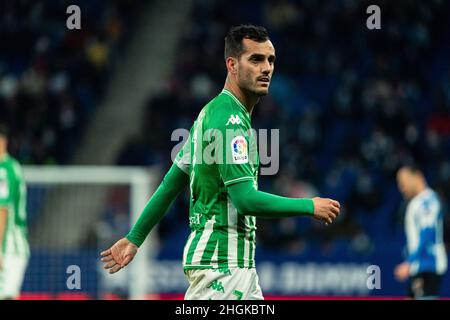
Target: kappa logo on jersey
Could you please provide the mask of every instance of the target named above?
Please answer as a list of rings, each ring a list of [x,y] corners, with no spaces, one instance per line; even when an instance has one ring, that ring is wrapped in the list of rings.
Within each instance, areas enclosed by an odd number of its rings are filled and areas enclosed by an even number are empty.
[[[211,288],[213,290],[220,292],[225,293],[224,288],[222,282],[218,281],[219,280],[214,280],[214,281],[210,283],[207,287],[207,288]]]
[[[238,125],[242,123],[242,122],[238,115],[232,116],[234,115],[231,115],[226,124],[227,127],[230,123],[234,125],[234,124],[238,124]]]
[[[237,136],[232,140],[231,145],[232,153],[232,157],[233,163],[238,164],[243,164],[248,163],[248,151],[246,139],[242,136]]]

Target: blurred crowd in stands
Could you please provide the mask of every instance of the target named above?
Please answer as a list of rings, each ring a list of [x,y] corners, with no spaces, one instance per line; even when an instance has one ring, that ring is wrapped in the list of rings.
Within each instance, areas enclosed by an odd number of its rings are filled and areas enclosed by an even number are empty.
[[[140,6],[139,1],[87,1],[6,0],[0,2],[0,121],[7,122],[12,131],[11,144],[11,152],[25,164],[64,164],[69,163],[83,132],[102,96],[103,90],[108,82],[108,77],[117,63],[118,56],[127,39],[127,35],[131,32],[131,23],[136,11]],[[71,15],[65,12],[72,3],[81,7],[81,30],[72,31],[67,29],[66,20]]]
[[[270,93],[255,108],[252,118],[255,129],[280,129],[280,172],[274,176],[260,176],[260,190],[292,197],[332,197],[342,202],[342,215],[333,226],[326,228],[310,219],[259,220],[259,244],[264,248],[275,248],[298,254],[312,242],[321,244],[325,251],[341,243],[359,252],[366,252],[379,243],[402,241],[403,203],[395,185],[395,171],[400,163],[413,158],[423,167],[431,185],[438,191],[443,201],[448,235],[449,224],[447,209],[450,199],[450,43],[449,2],[441,0],[380,2],[382,10],[381,30],[367,30],[366,25],[368,2],[353,0],[336,1],[294,0],[272,1],[196,0],[190,19],[184,29],[171,75],[165,80],[160,94],[149,97],[140,135],[127,142],[117,160],[118,165],[171,165],[171,150],[179,141],[170,141],[173,130],[179,128],[189,129],[203,105],[222,90],[226,73],[223,54],[224,37],[230,26],[245,23],[260,24],[267,28],[276,49],[277,58]],[[83,29],[76,33],[67,32],[65,25],[67,3],[47,1],[0,1],[0,120],[6,120],[13,128],[12,151],[23,163],[37,164],[68,163],[102,94],[132,27],[131,19],[139,7],[139,1],[86,1],[80,2],[83,7]],[[169,215],[162,221],[159,231],[163,241],[176,234],[187,234],[187,194],[176,202]]]

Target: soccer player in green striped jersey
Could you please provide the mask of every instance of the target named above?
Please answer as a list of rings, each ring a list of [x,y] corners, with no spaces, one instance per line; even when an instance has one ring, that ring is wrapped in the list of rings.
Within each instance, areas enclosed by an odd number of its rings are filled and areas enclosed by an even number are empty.
[[[255,135],[251,128],[251,116],[253,109],[263,95],[267,96],[275,62],[275,50],[264,27],[244,25],[231,28],[225,39],[225,58],[227,73],[224,89],[201,110],[191,129],[188,140],[178,154],[172,166],[127,236],[102,253],[102,260],[111,274],[124,267],[132,260],[141,244],[154,226],[162,217],[178,194],[188,185],[190,189],[189,225],[192,232],[186,242],[183,255],[183,266],[190,285],[185,295],[185,299],[263,299],[255,266],[256,228],[256,218],[279,218],[295,216],[310,216],[330,225],[341,210],[338,201],[323,198],[299,199],[282,197],[259,191],[257,178],[259,165]]]
[[[26,188],[20,164],[7,153],[7,130],[5,126],[0,125],[0,242],[1,246],[0,255],[0,299],[14,299],[18,297],[20,292],[30,253],[27,237],[26,216]]]

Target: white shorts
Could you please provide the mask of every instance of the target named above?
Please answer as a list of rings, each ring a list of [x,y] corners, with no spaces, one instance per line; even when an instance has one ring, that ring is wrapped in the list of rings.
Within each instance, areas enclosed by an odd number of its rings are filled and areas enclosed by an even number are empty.
[[[28,262],[29,257],[9,254],[5,254],[2,259],[3,265],[2,269],[0,269],[0,300],[7,298],[12,299],[18,298],[21,289],[24,276]]]
[[[186,292],[185,296],[185,300],[264,300],[261,289],[259,285],[259,279],[255,268],[233,268],[229,269],[191,269],[184,271],[189,281],[189,287]]]

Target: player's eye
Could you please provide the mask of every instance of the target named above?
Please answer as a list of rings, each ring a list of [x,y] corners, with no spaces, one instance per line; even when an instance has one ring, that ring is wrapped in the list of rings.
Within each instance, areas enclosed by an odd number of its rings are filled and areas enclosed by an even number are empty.
[[[263,57],[257,56],[252,56],[250,59],[250,61],[255,62],[259,62],[263,61]]]

